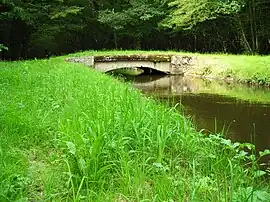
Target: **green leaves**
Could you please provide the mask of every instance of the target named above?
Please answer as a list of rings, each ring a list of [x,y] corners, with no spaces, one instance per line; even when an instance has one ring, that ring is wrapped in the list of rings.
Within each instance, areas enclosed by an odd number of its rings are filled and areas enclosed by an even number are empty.
[[[19,19],[23,20],[27,24],[40,23],[40,21],[60,18],[66,17],[70,14],[77,14],[84,8],[82,7],[81,7],[66,3],[62,0],[29,1],[25,2],[20,0],[16,1],[14,0],[10,0],[12,1],[4,1],[3,3],[9,8],[7,12],[5,12],[1,13],[0,18],[4,20],[9,19]]]
[[[270,195],[267,191],[263,190],[257,190],[253,187],[249,187],[245,188],[239,188],[233,195],[232,201],[235,202],[241,201],[254,202],[268,202],[270,199]]]
[[[254,171],[254,178],[257,178],[262,176],[266,174],[266,172],[261,170],[258,170]]]
[[[68,148],[69,152],[70,153],[74,155],[76,154],[76,147],[74,143],[72,142],[67,142],[66,144]]]
[[[159,6],[158,1],[154,1],[153,3],[149,3],[149,1],[143,0],[133,0],[126,4],[118,11],[107,9],[100,11],[98,18],[100,22],[108,25],[114,29],[121,29],[128,25],[137,26],[147,21],[149,21],[165,14],[165,11]]]
[[[106,24],[110,26],[112,28],[116,30],[122,29],[127,23],[130,20],[128,14],[124,12],[119,12],[115,13],[114,10],[109,10],[107,9],[100,12],[98,17],[98,21],[104,24]]]
[[[163,26],[171,28],[175,28],[179,27],[183,29],[190,29],[199,23],[206,21],[212,20],[225,15],[229,15],[234,14],[240,11],[243,6],[244,5],[242,1],[236,1],[232,0],[226,1],[219,0],[215,1],[207,0],[175,0],[168,4],[172,9],[170,14],[162,23]]]
[[[2,44],[0,44],[0,52],[4,50],[8,51],[8,47],[7,47]]]
[[[260,157],[267,156],[265,155],[270,155],[270,150],[268,149],[263,150],[265,151],[259,152]]]
[[[64,18],[68,16],[69,15],[75,15],[79,13],[81,10],[82,12],[83,7],[72,6],[70,7],[65,8],[63,11],[60,11],[53,13],[51,17],[49,18],[53,19]]]

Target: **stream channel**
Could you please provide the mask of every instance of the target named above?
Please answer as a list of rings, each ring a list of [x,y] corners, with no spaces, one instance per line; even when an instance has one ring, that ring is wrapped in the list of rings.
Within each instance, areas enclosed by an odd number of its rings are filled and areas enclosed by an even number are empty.
[[[259,87],[219,80],[207,80],[198,78],[182,76],[141,75],[128,78],[134,87],[141,90],[145,94],[165,102],[169,102],[172,107],[179,103],[179,110],[183,107],[184,115],[192,120],[197,130],[209,134],[215,134],[222,133],[225,137],[230,139],[234,142],[249,142],[255,144],[257,152],[266,149],[270,149],[270,89],[266,87]],[[262,161],[270,166],[270,158],[268,154]]]

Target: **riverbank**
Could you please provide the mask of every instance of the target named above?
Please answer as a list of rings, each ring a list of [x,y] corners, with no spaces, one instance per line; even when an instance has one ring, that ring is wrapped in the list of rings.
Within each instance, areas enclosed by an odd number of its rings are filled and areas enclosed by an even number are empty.
[[[253,148],[251,144],[244,144],[232,143],[217,136],[205,136],[195,131],[191,123],[176,111],[147,98],[130,86],[105,75],[84,67],[83,65],[64,62],[63,57],[59,57],[46,60],[37,60],[21,62],[0,62],[0,133],[1,137],[0,146],[0,201],[13,201],[17,200],[42,201],[66,200],[71,201],[140,201],[144,200],[155,201],[246,201],[259,198],[263,201],[270,201],[270,184],[265,179],[267,172],[258,169],[253,155],[248,155],[244,150]]]
[[[169,55],[167,54],[175,55],[179,55],[188,56],[192,58],[191,62],[193,62],[192,67],[185,74],[203,78],[220,79],[230,82],[234,81],[244,83],[259,85],[263,85],[270,86],[270,56],[257,56],[241,55],[219,54],[209,54],[189,53],[170,51],[86,51],[84,52],[68,55],[71,56],[85,56],[94,55],[98,56],[103,55],[117,55],[140,54],[149,54],[147,55],[155,54],[162,55],[160,54]]]
[[[270,56],[258,56],[236,55],[229,55],[219,54],[215,55],[209,54],[211,55],[205,54],[199,54],[194,57],[197,57],[199,61],[193,71],[188,72],[192,75],[197,75],[201,77],[222,79],[231,82],[233,81],[238,82],[259,85],[263,85],[270,86]]]
[[[129,81],[135,83],[132,85],[136,88],[141,89],[150,96],[158,96],[172,99],[176,96],[180,96],[186,93],[195,94],[209,94],[224,97],[229,97],[240,102],[243,102],[257,104],[270,104],[270,91],[269,87],[254,85],[248,85],[243,83],[223,81],[224,80],[210,79],[204,79],[192,76],[172,75],[143,75],[135,77],[129,77]]]

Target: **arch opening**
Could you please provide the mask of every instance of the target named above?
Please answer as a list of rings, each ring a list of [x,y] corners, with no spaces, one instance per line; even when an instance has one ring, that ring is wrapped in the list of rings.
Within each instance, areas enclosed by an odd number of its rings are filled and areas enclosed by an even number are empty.
[[[150,67],[147,67],[142,66],[138,67],[123,67],[115,69],[113,69],[109,71],[107,71],[107,73],[112,74],[120,74],[130,76],[148,75],[168,75],[165,72],[154,69]]]
[[[162,71],[160,71],[156,69],[149,67],[145,67],[141,66],[143,67],[138,67],[144,71],[143,74],[144,75],[165,75],[168,74]]]

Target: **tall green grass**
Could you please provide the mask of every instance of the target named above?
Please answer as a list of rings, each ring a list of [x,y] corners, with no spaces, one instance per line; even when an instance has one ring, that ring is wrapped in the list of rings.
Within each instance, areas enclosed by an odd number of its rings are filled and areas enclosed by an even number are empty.
[[[65,63],[60,57],[47,60],[37,60],[21,62],[0,62],[0,201],[249,201],[260,198],[264,201],[270,201],[270,191],[269,182],[265,181],[266,173],[259,170],[254,155],[247,154],[243,148],[253,150],[251,145],[234,143],[214,135],[206,137],[194,130],[193,125],[173,108],[169,108],[143,95],[129,86],[106,75],[96,72],[78,64]]]
[[[210,58],[216,59],[220,65],[208,66],[212,69],[213,75],[224,77],[229,77],[234,79],[234,80],[246,83],[267,85],[270,86],[270,56],[262,56],[256,55],[258,56],[236,55],[219,55],[212,55]],[[207,55],[203,55],[201,56],[207,59]]]

